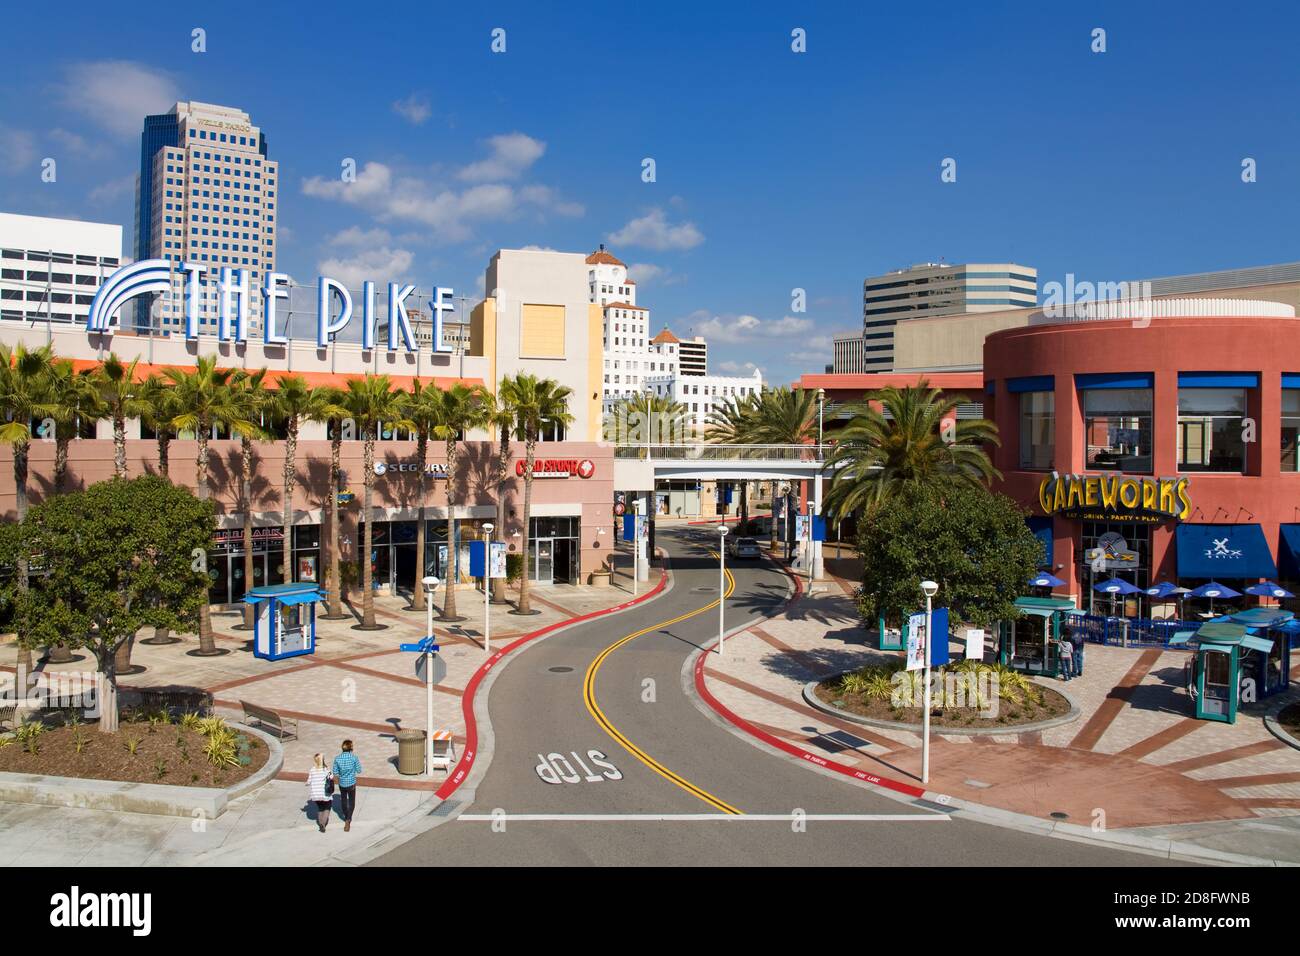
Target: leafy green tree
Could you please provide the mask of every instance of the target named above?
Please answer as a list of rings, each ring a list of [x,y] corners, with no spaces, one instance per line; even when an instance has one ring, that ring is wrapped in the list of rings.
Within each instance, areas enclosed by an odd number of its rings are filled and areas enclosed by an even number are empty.
[[[17,520],[21,523],[28,511],[29,458],[33,420],[52,416],[56,409],[50,398],[49,382],[52,353],[49,346],[31,350],[20,344],[12,347],[0,344],[0,440],[12,446]],[[26,552],[19,551],[15,560],[15,584],[20,593],[29,587],[29,560]],[[20,643],[17,665],[24,675],[32,672],[31,650]]]
[[[142,399],[140,383],[136,379],[137,358],[125,363],[112,352],[91,373],[91,379],[101,407],[101,416],[110,420],[113,427],[115,477],[126,478],[127,472],[125,427],[127,419],[140,417],[147,407]]]
[[[446,594],[441,619],[445,621],[464,620],[457,612],[456,595],[459,574],[458,557],[459,550],[456,544],[455,487],[459,469],[459,451],[465,434],[485,422],[485,407],[480,388],[458,382],[436,393],[437,411],[432,435],[444,441],[447,473],[446,480],[448,563],[443,570],[446,577]]]
[[[157,476],[145,476],[129,480],[116,478],[49,499],[31,510],[19,530],[17,546],[25,555],[40,555],[45,572],[40,587],[29,589],[17,597],[16,613],[20,621],[19,640],[27,649],[65,644],[92,652],[104,677],[100,730],[114,731],[118,723],[116,653],[141,627],[192,629],[208,600],[208,580],[197,557],[206,553],[216,527],[211,504]]]
[[[988,457],[986,446],[1000,444],[995,424],[987,420],[957,420],[956,407],[969,400],[963,395],[945,393],[923,381],[914,387],[890,387],[868,394],[863,402],[851,407],[849,422],[835,433],[835,446],[825,465],[832,478],[826,501],[828,511],[842,517],[891,500],[907,488],[918,486],[941,488],[987,486],[999,474]]]
[[[194,369],[167,368],[164,375],[174,390],[177,413],[170,423],[175,430],[193,432],[197,444],[196,465],[196,488],[199,499],[206,500],[210,497],[209,445],[215,425],[239,421],[239,407],[234,397],[231,384],[236,370],[218,368],[216,355],[198,357]],[[216,647],[212,631],[209,607],[206,600],[200,610],[199,633],[200,648],[195,653],[201,656],[214,656],[225,652]]]
[[[939,606],[948,606],[956,617],[982,627],[1017,616],[1014,601],[1037,568],[1043,546],[1025,522],[1026,513],[1011,499],[976,485],[961,484],[943,491],[915,485],[902,489],[886,506],[875,509],[859,530],[858,549],[863,561],[863,584],[858,606],[867,622],[873,622],[881,616],[894,625],[924,605],[920,582],[929,579],[940,583]]]
[[[393,428],[412,428],[414,424],[404,417],[406,393],[394,390],[390,376],[366,374],[363,378],[348,379],[343,403],[363,440],[363,511],[364,530],[361,555],[363,602],[363,618],[359,628],[363,630],[379,630],[387,626],[376,624],[374,608],[372,549],[373,545],[373,514],[374,462],[375,444],[381,429],[386,425]]]
[[[519,604],[513,614],[533,614],[529,600],[529,575],[527,566],[530,542],[532,486],[536,455],[536,446],[544,429],[556,426],[566,426],[572,423],[573,417],[567,409],[572,395],[571,389],[549,379],[544,380],[527,373],[518,373],[502,380],[500,394],[515,410],[517,433],[522,435],[525,445],[523,529],[521,543],[521,553],[525,566],[521,579]]]

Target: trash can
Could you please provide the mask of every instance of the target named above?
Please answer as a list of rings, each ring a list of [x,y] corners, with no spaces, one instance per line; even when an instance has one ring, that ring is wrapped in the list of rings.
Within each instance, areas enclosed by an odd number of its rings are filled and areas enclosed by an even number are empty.
[[[399,746],[398,759],[398,773],[408,775],[418,775],[425,772],[426,731],[421,729],[404,729],[396,732],[395,736]]]

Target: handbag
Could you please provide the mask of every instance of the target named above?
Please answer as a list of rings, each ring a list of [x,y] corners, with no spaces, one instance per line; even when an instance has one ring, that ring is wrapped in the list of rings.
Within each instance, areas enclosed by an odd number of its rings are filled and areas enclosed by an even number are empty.
[[[327,774],[324,789],[326,796],[332,796],[335,788],[333,775]]]

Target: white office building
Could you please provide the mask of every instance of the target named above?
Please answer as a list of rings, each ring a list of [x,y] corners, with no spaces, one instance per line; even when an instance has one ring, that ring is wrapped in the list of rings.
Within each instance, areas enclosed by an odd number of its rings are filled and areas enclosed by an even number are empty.
[[[91,302],[103,278],[121,265],[123,231],[121,225],[0,213],[0,319],[27,323],[86,324]]]
[[[200,332],[216,332],[222,268],[249,270],[248,311],[251,331],[260,334],[263,301],[260,291],[266,273],[274,271],[276,248],[278,164],[268,159],[266,137],[246,113],[234,108],[196,102],[178,102],[169,113],[146,117],[142,135],[141,166],[137,181],[135,258],[159,258],[174,261],[173,295],[142,299],[136,315],[136,329],[170,333],[184,329],[184,309],[182,261],[206,266],[200,312]]]
[[[603,408],[607,411],[619,402],[643,391],[644,378],[650,367],[648,338],[649,310],[636,304],[636,283],[628,277],[626,265],[606,250],[603,244],[586,258],[590,302],[599,305],[602,311]]]
[[[732,402],[761,392],[763,386],[761,372],[756,368],[752,376],[686,375],[669,376],[649,375],[646,380],[646,392],[673,400],[685,406],[688,426],[697,437],[705,435],[712,412]]]
[[[863,330],[864,372],[892,371],[894,367],[894,335],[897,324],[912,319],[957,314],[979,313],[1018,307],[1031,307],[1037,304],[1037,273],[1035,269],[1014,263],[976,263],[962,264],[925,263],[863,280]]]
[[[835,374],[860,374],[866,372],[864,347],[865,341],[861,333],[848,333],[834,336],[832,341],[833,353],[833,361],[827,372]]]

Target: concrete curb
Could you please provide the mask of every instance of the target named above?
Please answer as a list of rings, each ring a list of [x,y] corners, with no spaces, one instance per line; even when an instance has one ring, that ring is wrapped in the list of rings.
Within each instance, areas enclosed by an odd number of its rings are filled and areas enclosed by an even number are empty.
[[[1067,700],[1071,709],[1067,714],[1031,723],[1010,725],[997,728],[971,728],[931,727],[931,733],[940,736],[954,735],[975,736],[1016,735],[1020,733],[1040,731],[1075,721],[1082,714],[1076,700],[1053,686],[1051,689]],[[810,681],[803,686],[802,695],[806,703],[823,713],[861,725],[879,729],[889,729],[900,730],[919,734],[924,730],[921,723],[904,723],[865,717],[826,704],[816,696],[815,690],[827,677]]]
[[[1300,750],[1300,741],[1283,728],[1277,718],[1281,711],[1297,702],[1294,700],[1279,701],[1263,718],[1264,725],[1274,737],[1296,750]]]
[[[268,749],[267,761],[256,773],[231,787],[222,789],[11,773],[0,773],[0,801],[68,808],[104,810],[184,817],[195,817],[197,812],[204,819],[211,820],[223,815],[229,802],[260,788],[277,775],[283,764],[283,750],[278,741],[266,734],[240,725],[238,730],[260,740]]]

